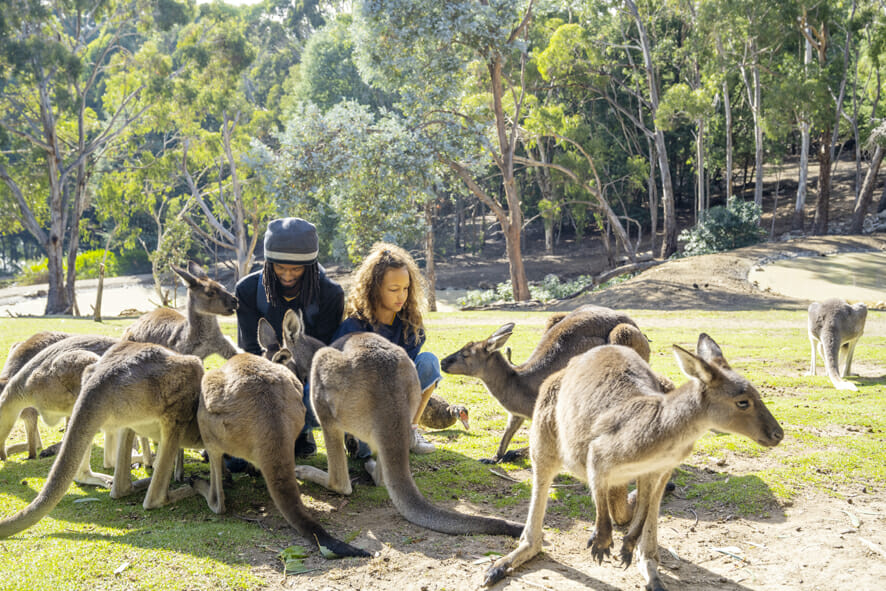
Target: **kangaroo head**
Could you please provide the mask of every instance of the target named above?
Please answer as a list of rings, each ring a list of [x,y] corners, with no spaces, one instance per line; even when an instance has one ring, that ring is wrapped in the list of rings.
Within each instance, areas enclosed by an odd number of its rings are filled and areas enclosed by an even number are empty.
[[[272,361],[286,365],[303,384],[308,377],[314,353],[323,346],[322,342],[306,334],[301,311],[296,312],[290,309],[285,312],[282,325],[283,341],[282,346],[271,324],[264,318],[260,318],[258,328],[258,340],[264,351],[264,356]]]
[[[674,344],[674,352],[682,371],[689,377],[697,379],[701,383],[703,396],[713,428],[732,433],[743,435],[766,447],[773,447],[783,439],[784,433],[778,422],[769,411],[756,388],[746,379],[730,368],[720,348],[713,339],[703,332],[699,337],[696,355]]]
[[[180,277],[188,288],[189,304],[198,313],[202,314],[231,315],[237,309],[238,303],[236,296],[227,290],[219,283],[211,279],[201,267],[193,261],[189,261],[187,270],[174,265],[170,267]]]
[[[486,366],[488,359],[502,348],[512,333],[515,323],[508,323],[501,326],[486,339],[478,342],[469,342],[458,351],[445,357],[441,362],[441,368],[448,373],[461,375],[480,376]]]

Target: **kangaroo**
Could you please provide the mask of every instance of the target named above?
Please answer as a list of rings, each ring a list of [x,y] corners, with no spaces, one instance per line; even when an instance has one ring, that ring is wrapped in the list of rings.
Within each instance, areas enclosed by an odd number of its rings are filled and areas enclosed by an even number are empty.
[[[574,358],[565,369],[550,377],[543,386],[534,412],[530,438],[533,473],[533,488],[526,528],[515,551],[495,561],[485,574],[484,585],[492,585],[541,551],[544,519],[549,488],[562,466],[588,483],[592,491],[596,508],[595,530],[588,543],[594,560],[600,564],[612,546],[612,523],[630,523],[619,555],[627,567],[636,551],[638,567],[646,581],[646,591],[664,591],[658,572],[657,519],[663,491],[673,469],[691,453],[695,441],[710,428],[743,435],[768,448],[777,445],[784,437],[783,429],[767,409],[755,387],[730,367],[717,344],[705,333],[700,334],[695,355],[674,344],[674,352],[681,369],[691,380],[666,395],[661,392],[658,376],[636,352],[623,346],[602,346]],[[629,505],[623,487],[636,478],[638,495],[633,506]]]
[[[328,472],[309,466],[296,466],[296,473],[299,478],[311,481],[346,496],[352,493],[344,442],[345,431],[366,442],[378,454],[378,461],[368,460],[365,466],[377,485],[385,485],[395,507],[410,522],[432,530],[453,535],[479,533],[519,536],[523,524],[493,518],[467,515],[435,507],[422,496],[411,475],[409,452],[411,436],[411,422],[420,401],[421,387],[413,364],[403,349],[374,333],[351,333],[340,338],[330,346],[319,349],[314,356],[310,376],[312,405],[321,425],[327,449]]]
[[[109,495],[117,499],[147,486],[143,507],[149,509],[162,506],[194,494],[193,488],[188,486],[172,491],[168,489],[171,480],[175,458],[180,447],[202,447],[196,416],[203,370],[202,361],[196,356],[178,354],[162,346],[142,343],[120,342],[111,347],[98,361],[84,369],[80,395],[77,399],[58,455],[42,490],[29,505],[14,515],[0,521],[0,537],[11,536],[33,525],[54,508],[64,495],[83,460],[87,458],[93,437],[100,428],[122,432],[117,449],[115,474]],[[159,442],[152,478],[132,483],[129,473],[133,431]]]
[[[287,349],[278,350],[275,356],[276,363],[259,356],[245,353],[234,356],[220,367],[204,374],[197,418],[210,466],[210,480],[195,479],[191,482],[197,492],[203,495],[212,511],[218,514],[225,512],[225,498],[222,486],[224,465],[223,454],[227,453],[248,460],[261,471],[271,498],[290,525],[306,538],[340,556],[370,556],[367,552],[332,537],[308,513],[301,500],[292,450],[296,438],[304,423],[305,407],[302,401],[302,384],[291,371],[281,364],[289,360],[291,355]],[[265,319],[260,319],[266,326],[273,334],[274,330]]]
[[[827,374],[836,389],[857,391],[857,386],[843,378],[849,375],[855,347],[863,332],[867,314],[867,307],[862,303],[850,305],[842,299],[831,298],[821,302],[813,302],[808,309],[808,334],[811,345],[811,365],[809,375],[816,375],[816,348],[821,357]]]
[[[540,386],[547,377],[566,366],[572,357],[589,349],[611,342],[613,337],[618,338],[620,343],[634,346],[646,360],[650,359],[648,342],[632,319],[624,314],[605,307],[585,305],[565,315],[553,314],[540,341],[525,363],[517,366],[513,365],[499,352],[513,332],[514,323],[504,324],[483,341],[467,343],[458,351],[441,360],[441,368],[448,373],[478,377],[484,382],[488,390],[508,412],[508,423],[497,450],[492,458],[479,460],[484,464],[515,460],[527,456],[527,449],[506,452],[510,441],[525,420],[531,417]],[[623,326],[613,333],[619,325]]]
[[[203,359],[216,352],[226,359],[240,352],[234,343],[222,333],[216,315],[230,316],[238,306],[237,298],[216,281],[212,280],[200,266],[190,260],[187,270],[172,265],[172,269],[186,283],[188,296],[186,315],[169,308],[160,308],[144,314],[128,327],[122,336],[123,340],[154,343],[166,346],[179,353],[195,355]]]
[[[34,334],[24,341],[13,344],[9,351],[2,370],[0,370],[0,396],[11,378],[35,355],[51,344],[69,337],[69,333],[50,331],[45,331]],[[36,409],[30,408],[24,408],[19,416],[25,424],[27,442],[23,444],[17,444],[8,448],[0,445],[0,460],[6,460],[8,454],[13,454],[28,450],[28,459],[36,459],[38,450],[43,446],[37,426],[38,413]]]
[[[108,336],[75,335],[59,341],[43,349],[22,367],[9,382],[0,397],[0,457],[4,456],[4,444],[19,413],[29,408],[37,411],[47,425],[54,426],[61,418],[70,416],[81,388],[81,377],[85,368],[96,362],[105,351],[119,340]],[[92,472],[87,459],[74,477],[74,481],[83,484],[110,487],[111,477],[104,474]],[[114,434],[107,431],[104,451],[105,467],[112,466],[114,459]]]

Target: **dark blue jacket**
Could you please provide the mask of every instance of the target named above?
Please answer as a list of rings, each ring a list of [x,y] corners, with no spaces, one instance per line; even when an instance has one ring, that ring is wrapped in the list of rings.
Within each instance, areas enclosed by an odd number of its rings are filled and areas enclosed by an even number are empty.
[[[302,310],[299,298],[288,301],[278,295],[278,302],[273,306],[268,302],[262,283],[262,270],[243,277],[237,284],[235,290],[238,301],[237,317],[238,321],[238,343],[241,348],[250,353],[261,354],[261,347],[258,342],[257,331],[259,318],[265,317],[275,329],[278,341],[282,343],[282,320],[287,309]],[[319,266],[319,292],[312,302],[302,312],[305,325],[305,332],[327,344],[331,342],[334,334],[342,319],[344,307],[344,291],[338,283],[327,277],[323,266]]]
[[[371,323],[362,321],[354,317],[348,317],[341,324],[333,337],[333,341],[352,332],[374,332],[384,337],[391,342],[404,348],[411,360],[415,360],[425,341],[424,331],[419,331],[418,335],[411,335],[408,341],[404,333],[404,325],[399,316],[395,316],[394,324],[390,325],[381,324],[374,327]]]

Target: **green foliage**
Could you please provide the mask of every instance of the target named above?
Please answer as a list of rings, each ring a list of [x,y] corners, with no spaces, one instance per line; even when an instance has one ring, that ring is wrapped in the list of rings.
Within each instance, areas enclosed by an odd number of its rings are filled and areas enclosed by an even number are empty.
[[[686,257],[729,250],[757,243],[765,237],[766,232],[760,225],[761,209],[752,202],[745,202],[733,197],[726,207],[716,206],[706,211],[697,225],[680,233],[679,239],[685,242],[683,253]]]
[[[105,255],[105,250],[80,251],[76,257],[75,270],[77,279],[94,279],[99,277],[100,265]],[[16,283],[23,285],[30,285],[48,282],[48,262],[45,258],[39,261],[29,263],[25,262],[16,278]],[[121,274],[116,253],[108,252],[105,264],[105,277],[112,277]]]
[[[627,280],[633,275],[629,274],[618,277],[596,287],[592,290],[587,289],[593,282],[593,277],[588,275],[582,275],[572,280],[562,281],[555,274],[549,274],[540,282],[529,282],[531,299],[544,303],[572,296],[580,291],[595,291],[607,288]],[[494,289],[484,290],[470,290],[462,297],[457,300],[458,305],[462,308],[480,307],[498,302],[513,301],[513,293],[510,280],[497,285]]]

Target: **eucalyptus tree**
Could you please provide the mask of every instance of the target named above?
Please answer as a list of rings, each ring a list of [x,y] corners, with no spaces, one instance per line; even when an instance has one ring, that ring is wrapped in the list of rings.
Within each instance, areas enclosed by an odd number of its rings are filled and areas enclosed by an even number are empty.
[[[75,261],[78,248],[80,221],[88,202],[90,180],[99,159],[111,152],[127,128],[146,114],[158,94],[163,92],[174,72],[169,61],[147,36],[156,15],[161,16],[158,29],[187,14],[174,0],[55,0],[44,2],[10,0],[0,5],[0,122],[2,149],[0,160],[1,200],[13,202],[10,208],[18,223],[38,240],[48,259],[49,285],[46,314],[72,313],[74,305]]]
[[[279,203],[289,212],[316,220],[325,239],[321,241],[329,257],[346,258],[357,264],[375,241],[384,240],[406,245],[419,243],[424,231],[424,219],[415,213],[423,210],[426,202],[433,199],[440,180],[435,175],[435,155],[430,147],[432,142],[406,127],[403,120],[390,112],[374,113],[370,107],[353,101],[341,101],[323,113],[316,104],[306,102],[297,104],[288,112],[286,129],[276,138],[280,148],[275,152],[266,149],[263,179]]]
[[[357,62],[363,76],[374,86],[399,92],[402,101],[397,105],[414,122],[411,126],[425,130],[424,137],[432,138],[439,158],[464,184],[474,196],[490,208],[500,225],[505,238],[514,298],[519,302],[530,297],[521,251],[522,222],[521,197],[515,167],[520,135],[520,124],[526,113],[529,96],[524,77],[528,58],[527,41],[535,0],[364,0],[355,14]],[[500,175],[504,199],[484,187],[483,179],[490,163]]]
[[[238,276],[246,275],[251,267],[257,241],[267,220],[275,214],[275,207],[270,197],[254,179],[249,148],[252,138],[270,133],[263,125],[272,125],[250,99],[246,74],[255,57],[255,50],[246,35],[246,24],[242,17],[243,9],[217,3],[203,6],[199,17],[180,32],[174,57],[185,73],[177,85],[169,106],[170,118],[178,129],[179,177],[186,187],[188,201],[183,212],[183,218],[198,236],[210,244],[234,254]]]

